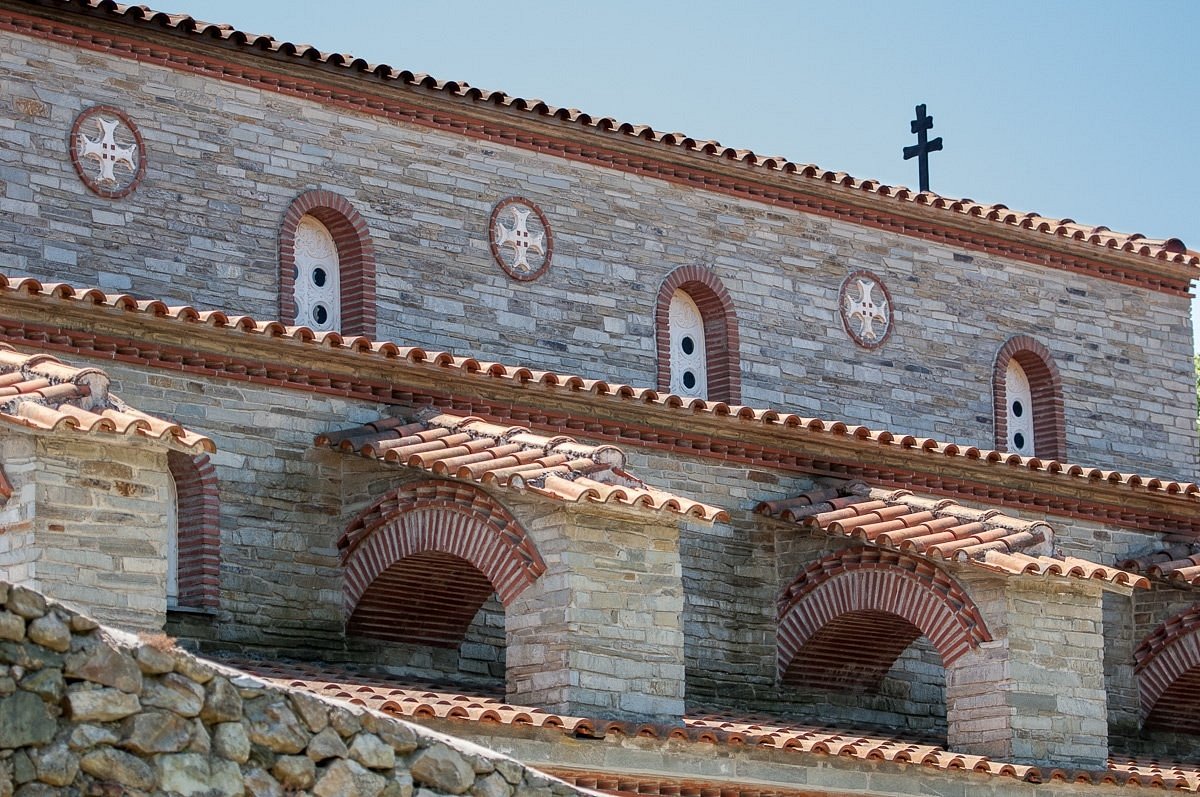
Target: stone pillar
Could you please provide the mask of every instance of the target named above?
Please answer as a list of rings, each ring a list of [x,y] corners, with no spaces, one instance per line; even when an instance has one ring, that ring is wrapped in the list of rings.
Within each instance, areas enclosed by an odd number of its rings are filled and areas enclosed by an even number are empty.
[[[7,580],[37,590],[72,605],[106,623],[132,628],[161,631],[166,618],[166,590],[167,502],[171,496],[166,451],[141,443],[71,434],[38,436],[17,433],[0,436],[0,453],[14,493],[0,514],[0,565]]]
[[[948,742],[951,750],[1041,766],[1104,768],[1108,754],[1107,696],[1104,679],[1103,589],[1095,582],[1029,577],[1005,578],[1001,589],[971,590],[995,640],[959,658],[947,670]]]
[[[546,562],[548,570],[506,609],[508,699],[515,703],[538,706],[556,713],[650,721],[678,722],[684,711],[684,641],[682,625],[683,595],[677,526],[630,513],[600,515],[560,510],[526,526]]]

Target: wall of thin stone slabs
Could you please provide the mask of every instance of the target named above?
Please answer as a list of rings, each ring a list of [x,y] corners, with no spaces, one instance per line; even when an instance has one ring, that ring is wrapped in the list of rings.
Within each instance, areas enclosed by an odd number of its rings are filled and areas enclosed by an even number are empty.
[[[1156,474],[1195,477],[1197,456],[1188,300],[1142,289],[951,247],[390,121],[151,65],[6,34],[0,94],[10,106],[11,125],[1,133],[0,245],[9,271],[271,318],[278,314],[277,234],[283,213],[295,196],[316,187],[343,195],[366,220],[376,251],[380,336],[402,342],[643,385],[656,383],[654,302],[663,279],[681,265],[711,268],[729,290],[739,320],[742,400],[991,448],[994,443],[991,381],[994,356],[1009,337],[1029,334],[1050,348],[1062,376],[1069,460]],[[149,170],[140,188],[121,200],[110,200],[88,193],[73,171],[63,142],[77,112],[98,102],[119,106],[141,126]],[[524,195],[544,209],[557,238],[549,273],[532,282],[511,281],[491,258],[487,226],[491,207],[509,195]],[[872,352],[856,346],[845,333],[838,315],[839,285],[859,268],[877,273],[891,291],[895,328],[886,344]]]
[[[0,582],[0,797],[40,797],[44,795],[172,793],[186,797],[233,797],[241,795],[311,794],[315,797],[405,797],[417,793],[444,795],[469,793],[508,797],[525,793],[564,797],[584,792],[495,753],[369,710],[277,686],[173,649],[165,637],[141,638],[111,630],[32,591]]]

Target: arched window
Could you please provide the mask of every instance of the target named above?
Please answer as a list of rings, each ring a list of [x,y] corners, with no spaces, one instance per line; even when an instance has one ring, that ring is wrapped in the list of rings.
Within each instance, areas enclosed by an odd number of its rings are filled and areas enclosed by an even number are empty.
[[[346,199],[330,191],[308,191],[294,200],[284,215],[280,230],[280,317],[285,323],[303,325],[318,331],[337,331],[344,335],[375,336],[375,270],[373,246],[365,221]]]
[[[194,457],[173,451],[168,454],[171,493],[168,515],[167,560],[168,567],[167,586],[168,607],[216,608],[219,598],[220,535],[219,526],[219,497],[215,469],[207,455]]]
[[[993,377],[995,437],[998,450],[1049,460],[1064,460],[1066,455],[1064,414],[1059,374],[1048,349],[1031,338],[1019,336],[1011,339],[1002,347],[996,359]]]
[[[691,266],[678,269],[670,274],[660,288],[656,308],[656,322],[658,353],[658,387],[660,391],[734,404],[740,402],[740,380],[739,339],[735,313],[729,294],[716,275],[706,269]]]
[[[670,351],[670,392],[682,396],[706,398],[708,394],[707,375],[707,359],[703,320],[699,309],[691,297],[684,290],[676,290],[671,299],[669,313]]]

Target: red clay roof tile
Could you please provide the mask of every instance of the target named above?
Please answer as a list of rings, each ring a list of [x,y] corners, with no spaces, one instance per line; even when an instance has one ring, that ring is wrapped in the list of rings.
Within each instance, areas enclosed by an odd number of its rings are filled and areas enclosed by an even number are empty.
[[[484,690],[471,694],[391,676],[359,672],[335,665],[232,660],[229,665],[286,686],[373,709],[404,719],[439,719],[551,729],[569,736],[600,738],[612,736],[758,746],[800,753],[839,756],[866,761],[920,766],[943,771],[958,770],[1034,783],[1054,781],[1155,787],[1183,791],[1200,791],[1200,766],[1129,758],[1111,758],[1105,770],[1060,770],[996,761],[984,756],[955,753],[927,740],[861,734],[857,731],[799,724],[776,717],[738,715],[725,712],[690,711],[679,725],[631,723],[552,714],[540,709],[509,704],[498,694]],[[610,779],[615,773],[588,773]]]
[[[1152,579],[1166,582],[1174,586],[1200,586],[1200,545],[1193,543],[1179,543],[1156,552],[1139,557],[1127,559],[1119,563],[1120,568],[1145,575]]]
[[[487,423],[479,418],[443,413],[426,413],[415,419],[387,418],[347,430],[319,435],[313,444],[389,463],[407,466],[445,476],[508,487],[567,502],[623,505],[640,509],[684,515],[711,522],[730,519],[727,511],[648,486],[624,470],[626,456],[619,448],[610,445],[590,446],[567,436],[548,437],[531,432],[528,428]]]
[[[1073,557],[1049,556],[1053,548],[1053,529],[1042,521],[1024,521],[993,510],[981,510],[963,506],[952,500],[915,495],[909,491],[872,488],[860,481],[825,485],[793,498],[759,503],[754,512],[812,530],[854,539],[883,548],[940,560],[950,560],[1012,575],[1042,575],[1099,580],[1124,586],[1149,587],[1149,581],[1143,577]]]
[[[59,4],[66,10],[97,9],[127,22],[182,32],[202,41],[220,40],[232,43],[251,53],[268,57],[286,56],[301,64],[335,68],[374,81],[391,81],[413,88],[522,112],[557,123],[566,122],[594,131],[644,142],[648,145],[694,152],[718,160],[729,160],[801,180],[836,186],[841,190],[886,197],[909,208],[930,209],[936,213],[976,219],[1174,263],[1200,267],[1200,253],[1189,251],[1180,239],[1150,239],[1139,233],[1116,233],[1106,227],[1077,224],[1073,219],[1045,217],[1036,213],[1014,211],[1001,204],[981,204],[968,199],[956,199],[856,178],[845,173],[826,170],[812,164],[794,163],[781,156],[761,156],[749,150],[728,148],[713,140],[697,140],[680,133],[670,133],[605,117],[594,117],[577,109],[553,107],[538,99],[514,97],[500,91],[481,90],[461,81],[441,81],[427,74],[395,69],[387,64],[374,65],[348,54],[325,52],[310,45],[282,42],[270,36],[242,32],[226,24],[205,23],[186,15],[158,12],[141,5],[123,5],[107,0],[76,0]]]
[[[139,437],[159,443],[176,450],[194,453],[215,451],[215,447],[210,439],[188,431],[177,424],[148,415],[129,407],[109,391],[109,377],[98,368],[74,368],[47,354],[21,354],[7,344],[0,344],[0,421],[28,428],[47,431],[65,431]]]

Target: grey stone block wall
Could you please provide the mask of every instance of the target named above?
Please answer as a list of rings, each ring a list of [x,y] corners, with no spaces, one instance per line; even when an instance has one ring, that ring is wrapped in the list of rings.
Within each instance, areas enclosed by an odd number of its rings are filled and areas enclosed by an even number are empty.
[[[345,196],[366,220],[376,249],[380,336],[412,344],[643,385],[655,383],[654,301],[663,278],[681,265],[710,267],[730,291],[738,318],[743,401],[992,448],[992,365],[998,349],[1013,335],[1028,335],[1048,346],[1062,375],[1069,459],[1127,470],[1194,478],[1197,460],[1188,300],[941,245],[430,130],[148,65],[5,33],[0,93],[9,123],[0,130],[0,253],[4,270],[269,318],[278,314],[277,228],[291,199],[315,187]],[[75,175],[66,152],[65,136],[79,110],[101,102],[119,106],[141,126],[149,165],[145,181],[133,194],[116,202],[90,194]],[[514,282],[491,260],[486,225],[495,202],[518,193],[542,207],[557,237],[550,273],[531,283]],[[891,290],[896,323],[890,340],[875,352],[858,348],[847,338],[837,314],[837,290],[845,275],[864,267],[879,275]]]

